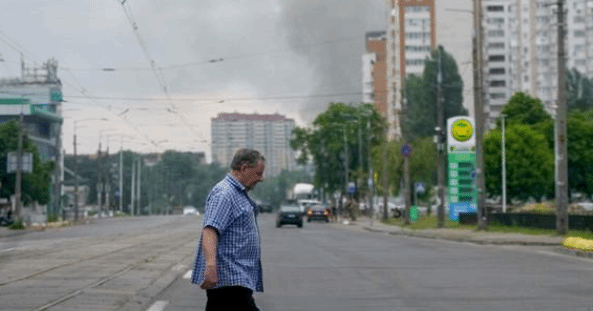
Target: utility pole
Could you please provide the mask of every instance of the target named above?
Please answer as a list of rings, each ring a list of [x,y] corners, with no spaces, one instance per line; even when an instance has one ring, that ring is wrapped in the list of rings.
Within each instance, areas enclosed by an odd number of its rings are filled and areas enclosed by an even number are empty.
[[[474,0],[474,29],[473,46],[474,80],[474,109],[476,129],[475,128],[476,142],[476,183],[478,192],[477,207],[478,229],[485,229],[487,224],[486,216],[487,212],[485,208],[485,189],[483,143],[484,115],[483,76],[483,40],[482,11],[482,0]]]
[[[558,26],[558,99],[556,111],[555,132],[555,140],[556,180],[555,191],[557,208],[556,215],[556,226],[558,234],[563,235],[568,234],[568,215],[567,211],[568,199],[567,147],[566,112],[566,102],[565,79],[566,72],[565,61],[565,53],[564,6],[564,0],[558,0],[557,16]]]
[[[373,192],[374,184],[372,166],[371,141],[370,120],[370,115],[367,121],[367,134],[368,144],[367,148],[368,156],[368,176],[369,194],[370,220],[370,224],[372,227],[373,223],[374,211],[373,205],[373,201],[374,197]]]
[[[74,133],[73,140],[74,162],[75,167],[76,171],[75,178],[74,199],[75,215],[75,221],[78,221],[79,200],[78,196],[79,196],[78,192],[79,182],[79,177],[78,173],[79,171],[77,153],[77,139],[76,133]],[[76,125],[74,125],[74,131],[76,131]]]
[[[383,175],[382,173],[383,191],[384,191],[383,196],[383,220],[387,220],[388,218],[388,198],[387,198],[389,191],[388,187],[388,183],[387,172],[388,174],[387,157],[388,153],[387,150],[387,146],[388,140],[386,139],[383,145],[382,151],[383,155],[383,159],[382,164],[383,164],[382,169]],[[384,134],[387,139],[388,135],[388,127],[385,128],[385,132]]]
[[[102,208],[102,196],[104,184],[103,182],[102,169],[101,147],[101,143],[99,140],[98,157],[98,172],[97,177],[97,199],[99,212],[98,210],[98,214],[100,219],[102,216],[101,214],[103,209]]]
[[[404,189],[404,194],[405,214],[404,222],[407,226],[411,223],[410,214],[410,180],[409,159],[409,155],[404,155],[404,181],[403,185]],[[405,97],[405,86],[406,85],[402,84],[402,110],[401,115],[406,116],[407,112],[407,101]],[[408,144],[408,135],[405,123],[400,121],[400,125],[404,144]]]
[[[349,176],[349,169],[348,144],[346,130],[346,126],[345,124],[343,128],[344,134],[344,142],[345,154],[344,158],[345,176],[345,195],[348,200]],[[341,217],[344,209],[343,203],[343,201],[341,205],[340,215]]]
[[[502,115],[502,156],[501,154],[502,162],[502,207],[503,213],[506,213],[506,157],[505,136],[505,115]]]
[[[444,114],[442,87],[442,46],[439,46],[438,51],[438,59],[437,88],[437,124],[436,131],[437,139],[436,137],[437,151],[437,175],[438,193],[439,203],[437,209],[437,225],[440,229],[444,227],[445,217],[445,173],[443,164],[444,156]]]
[[[15,196],[15,208],[14,219],[17,223],[21,222],[21,218],[22,200],[21,201],[22,193],[22,170],[23,162],[22,164],[23,150],[23,137],[24,133],[23,122],[24,122],[23,107],[24,103],[21,102],[20,112],[19,119],[19,127],[17,149],[17,168],[16,173]]]
[[[124,195],[123,188],[123,148],[121,144],[120,146],[119,161],[119,211],[123,213],[123,193]]]
[[[137,202],[138,200],[137,207],[137,213],[139,216],[142,208],[141,195],[141,178],[142,174],[141,159],[140,155],[138,156],[137,167]]]
[[[136,181],[135,174],[135,160],[133,154],[132,155],[132,163],[131,167],[132,171],[131,178],[131,195],[130,214],[132,216],[134,216],[134,212],[135,194],[135,179]]]

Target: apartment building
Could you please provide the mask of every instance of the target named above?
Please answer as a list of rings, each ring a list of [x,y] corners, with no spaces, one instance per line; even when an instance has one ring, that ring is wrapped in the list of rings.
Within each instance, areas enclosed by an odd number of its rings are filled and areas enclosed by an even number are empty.
[[[557,72],[557,13],[555,4],[544,0],[483,0],[484,19],[485,79],[486,111],[489,125],[492,126],[500,115],[501,109],[515,92],[522,91],[542,100],[547,111],[553,116],[555,115],[554,107],[557,99]],[[565,2],[566,48],[566,68],[575,69],[591,79],[593,72],[593,48],[591,44],[593,38],[593,2],[577,0],[569,0]]]
[[[367,32],[365,40],[366,52],[363,56],[363,60],[362,64],[363,68],[362,72],[363,86],[363,97],[362,101],[365,103],[373,103],[379,112],[383,117],[387,117],[387,78],[386,74],[387,70],[386,57],[386,31],[375,31],[373,32]]]
[[[255,114],[227,113],[220,113],[217,117],[211,119],[212,151],[212,156],[213,162],[217,162],[225,168],[229,168],[234,154],[238,149],[245,148],[255,149],[261,152],[266,158],[266,176],[271,177],[276,176],[283,170],[287,170],[292,171],[297,169],[295,157],[295,153],[290,147],[290,141],[292,137],[292,131],[295,126],[295,121],[278,114],[269,115]]]
[[[390,13],[388,17],[386,43],[387,112],[389,127],[388,135],[389,139],[397,139],[402,136],[400,122],[402,106],[401,89],[406,76],[410,74],[421,74],[424,68],[424,64],[432,49],[436,48],[436,13],[434,0],[387,0],[387,4],[390,9]]]

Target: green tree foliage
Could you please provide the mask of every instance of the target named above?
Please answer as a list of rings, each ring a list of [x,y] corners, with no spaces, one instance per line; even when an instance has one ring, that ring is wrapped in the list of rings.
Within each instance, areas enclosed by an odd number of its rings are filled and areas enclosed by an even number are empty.
[[[567,91],[567,106],[568,110],[585,110],[593,108],[593,82],[585,76],[575,69],[567,71],[566,81]]]
[[[279,175],[271,178],[265,178],[264,181],[257,185],[255,189],[251,191],[250,195],[256,200],[270,204],[276,208],[286,200],[286,196],[287,190],[293,187],[297,183],[312,183],[312,178],[304,171],[289,171],[283,170]]]
[[[294,137],[291,141],[291,147],[300,152],[297,162],[303,164],[313,161],[315,168],[313,183],[316,187],[325,189],[326,194],[345,189],[345,149],[348,150],[348,161],[347,165],[350,173],[349,181],[357,181],[355,172],[361,168],[364,174],[368,165],[367,153],[369,148],[379,145],[383,139],[383,131],[385,127],[385,122],[371,104],[363,104],[352,106],[341,103],[331,103],[326,111],[319,115],[313,122],[311,127],[295,128],[293,132]],[[363,155],[362,163],[359,164],[358,134],[359,128],[361,132]],[[370,132],[366,129],[367,120],[370,120]],[[369,133],[371,138],[371,146],[368,145],[367,140]]]
[[[514,123],[505,128],[506,149],[507,193],[508,201],[515,199],[524,201],[531,197],[539,200],[544,196],[549,197],[553,196],[554,186],[554,159],[553,154],[548,145],[545,136],[534,127],[526,124]],[[484,149],[485,155],[484,159],[485,169],[486,186],[489,196],[497,196],[502,194],[501,175],[502,170],[501,163],[501,129],[497,128],[487,134],[484,140]]]
[[[569,191],[583,193],[589,195],[593,195],[593,108],[585,111],[579,110],[573,110],[568,114],[567,123],[567,143]],[[554,142],[555,136],[553,120],[548,120],[538,125],[538,129],[545,135],[547,143],[550,149],[554,151]]]
[[[32,142],[25,135],[23,141],[23,151],[33,154],[33,173],[23,173],[22,178],[22,200],[24,205],[36,202],[40,204],[49,204],[50,196],[51,174],[54,169],[54,164],[52,161],[42,162],[40,156]],[[7,173],[6,161],[9,152],[17,151],[18,145],[18,124],[13,121],[5,123],[0,124],[0,178],[1,182],[0,193],[0,197],[5,198],[10,198],[14,193],[16,181],[16,173]]]
[[[404,175],[404,159],[401,152],[403,140],[387,142],[373,149],[373,169],[375,173],[374,182],[379,194],[384,194],[382,179],[383,175],[383,161],[387,162],[388,194],[395,194],[401,191],[401,181]],[[409,193],[413,196],[413,185],[417,182],[423,182],[426,186],[426,192],[418,198],[425,199],[431,191],[432,186],[435,182],[434,178],[434,174],[436,170],[436,147],[431,137],[425,137],[409,143],[413,151],[409,160],[410,182],[411,189]],[[387,158],[384,157],[385,152],[384,147],[387,148],[386,152]]]
[[[458,70],[456,62],[452,55],[448,53],[441,47],[431,52],[431,56],[426,63],[421,77],[411,75],[406,78],[404,96],[406,100],[406,110],[405,123],[407,135],[412,140],[418,137],[434,136],[437,119],[437,92],[439,65],[441,63],[442,81],[443,105],[445,112],[445,119],[456,116],[467,115],[467,110],[462,106],[463,100],[463,82]]]
[[[521,92],[517,92],[510,98],[508,103],[503,107],[502,112],[506,117],[506,123],[511,124],[515,123],[519,124],[536,125],[551,120],[551,116],[545,111],[544,106],[540,99],[532,97],[525,93]]]

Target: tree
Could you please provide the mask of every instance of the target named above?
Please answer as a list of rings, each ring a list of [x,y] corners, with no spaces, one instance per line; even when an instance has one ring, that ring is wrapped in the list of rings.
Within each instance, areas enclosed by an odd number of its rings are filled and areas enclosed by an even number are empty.
[[[441,45],[439,48],[432,51],[430,58],[426,61],[423,73],[421,77],[411,75],[406,78],[404,93],[406,107],[405,124],[407,131],[408,138],[413,140],[418,137],[425,137],[434,135],[437,122],[437,93],[438,83],[439,63],[441,63],[443,104],[445,119],[456,116],[467,115],[467,110],[462,106],[463,100],[463,82],[458,70],[456,62],[452,55],[444,51]]]
[[[567,120],[567,135],[568,173],[569,191],[583,193],[589,195],[593,195],[593,123],[590,121],[593,120],[593,108],[586,111],[578,110],[574,110],[569,113]],[[550,149],[554,151],[554,142],[555,136],[553,120],[548,120],[538,125],[538,129],[545,135],[547,143]]]
[[[517,199],[524,201],[531,197],[539,200],[543,197],[552,197],[554,190],[554,156],[547,143],[544,135],[532,126],[525,124],[514,123],[505,128],[507,185],[507,200]],[[502,194],[501,175],[501,129],[497,128],[487,134],[484,140],[486,189],[490,196],[497,196]]]
[[[567,92],[567,106],[568,110],[586,110],[593,107],[593,82],[574,68],[571,70],[567,70],[566,82]]]
[[[379,145],[383,139],[383,130],[386,126],[384,121],[374,107],[370,104],[361,104],[357,106],[352,106],[341,103],[331,103],[326,111],[319,115],[313,122],[311,127],[305,128],[298,127],[293,130],[294,137],[291,141],[291,147],[300,152],[297,162],[304,165],[312,161],[315,166],[315,172],[313,183],[316,187],[325,189],[326,194],[345,189],[345,168],[348,167],[350,181],[356,181],[354,173],[357,168],[367,168],[368,159],[364,151],[362,162],[359,164],[359,151],[358,144],[362,143],[362,150],[366,151],[373,146]],[[367,119],[370,123],[370,132],[366,129]],[[371,137],[371,143],[369,147],[366,137]],[[357,137],[360,129],[362,141]],[[348,150],[346,165],[345,151]]]
[[[272,206],[277,207],[285,201],[287,190],[293,187],[297,183],[311,183],[311,177],[304,171],[289,171],[283,170],[279,175],[271,178],[267,178],[254,189],[251,194],[254,199],[271,204]]]
[[[53,161],[42,162],[39,154],[36,148],[30,140],[24,134],[23,143],[23,151],[33,154],[33,169],[32,173],[23,173],[22,178],[22,201],[25,206],[33,202],[41,204],[45,204],[49,203],[50,197],[51,175],[54,168]],[[16,173],[7,173],[6,166],[7,156],[9,152],[17,151],[19,128],[16,122],[12,121],[6,123],[0,124],[0,164],[0,178],[1,182],[0,193],[0,197],[5,198],[10,198],[14,193],[16,181]]]
[[[508,103],[503,108],[501,112],[506,116],[506,121],[509,125],[514,123],[519,124],[535,125],[552,120],[550,115],[546,112],[543,104],[540,99],[532,97],[524,92],[517,92],[510,98]]]

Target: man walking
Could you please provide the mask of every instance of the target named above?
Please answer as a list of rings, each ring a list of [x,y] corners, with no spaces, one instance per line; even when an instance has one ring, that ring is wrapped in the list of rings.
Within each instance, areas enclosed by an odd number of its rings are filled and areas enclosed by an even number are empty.
[[[226,311],[230,310],[245,311],[258,311],[253,298],[253,291],[263,292],[260,240],[259,228],[257,222],[257,206],[246,193],[262,180],[265,167],[265,158],[258,151],[250,149],[240,149],[235,154],[231,164],[232,171],[212,189],[207,199],[201,239],[198,248],[191,282],[206,290],[207,298],[206,311]]]

